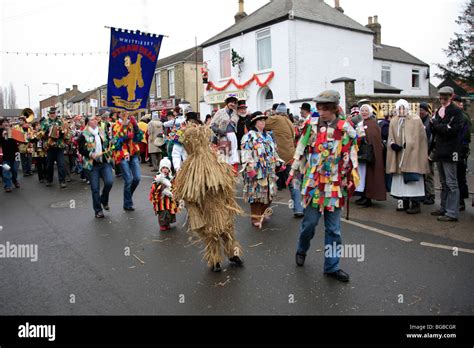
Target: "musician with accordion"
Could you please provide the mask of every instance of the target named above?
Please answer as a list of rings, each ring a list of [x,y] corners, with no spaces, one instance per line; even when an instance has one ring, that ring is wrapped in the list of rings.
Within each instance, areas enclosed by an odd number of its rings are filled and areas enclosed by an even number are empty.
[[[47,181],[46,186],[48,187],[52,186],[54,175],[54,163],[57,162],[59,182],[61,188],[66,188],[66,176],[64,160],[64,150],[66,146],[69,135],[66,124],[57,116],[56,108],[51,108],[48,112],[48,118],[43,121],[41,128],[45,135],[46,163],[46,175]]]

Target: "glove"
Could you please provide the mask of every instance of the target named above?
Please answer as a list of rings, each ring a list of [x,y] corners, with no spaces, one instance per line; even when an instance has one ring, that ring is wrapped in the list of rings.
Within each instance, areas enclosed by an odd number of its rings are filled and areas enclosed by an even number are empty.
[[[137,126],[137,121],[135,117],[133,116],[131,116],[130,121],[133,126]]]
[[[393,143],[391,145],[392,150],[396,152],[398,152],[402,150],[402,147],[397,144]]]

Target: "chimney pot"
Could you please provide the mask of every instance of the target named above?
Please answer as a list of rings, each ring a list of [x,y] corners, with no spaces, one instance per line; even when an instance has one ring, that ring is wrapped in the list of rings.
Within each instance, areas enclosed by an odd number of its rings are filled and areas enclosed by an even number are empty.
[[[77,90],[78,89],[78,85],[73,85],[73,90]]]
[[[373,18],[374,17],[370,16],[368,18],[368,22],[369,26],[371,24],[373,24]]]
[[[378,23],[378,15],[375,15],[374,18],[374,23]]]

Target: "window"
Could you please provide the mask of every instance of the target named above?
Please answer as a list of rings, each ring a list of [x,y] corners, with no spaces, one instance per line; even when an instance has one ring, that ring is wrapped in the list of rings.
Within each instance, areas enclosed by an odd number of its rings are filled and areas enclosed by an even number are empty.
[[[270,69],[272,67],[271,46],[271,33],[269,29],[264,30],[256,33],[257,41],[257,45],[258,67],[259,71]]]
[[[156,84],[156,98],[161,98],[161,72],[157,72],[155,76]]]
[[[220,51],[220,72],[221,78],[227,78],[231,76],[231,57],[230,42],[226,42],[228,43],[221,44],[219,47]]]
[[[412,88],[419,88],[420,86],[420,70],[418,69],[412,69]]]
[[[383,64],[382,67],[382,71],[381,82],[386,84],[391,85],[391,67],[392,66]]]
[[[175,94],[175,70],[173,69],[169,69],[171,70],[168,70],[169,91],[169,96],[174,96]]]

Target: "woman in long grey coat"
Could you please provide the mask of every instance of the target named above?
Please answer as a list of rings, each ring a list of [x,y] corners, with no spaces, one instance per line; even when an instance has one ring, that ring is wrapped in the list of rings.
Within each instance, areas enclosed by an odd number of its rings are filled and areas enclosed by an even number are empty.
[[[165,138],[164,137],[164,131],[162,122],[161,122],[156,114],[148,125],[148,151],[150,155],[152,162],[154,171],[158,171],[159,164],[162,156],[162,151],[161,147],[164,143]]]
[[[429,173],[428,154],[428,144],[425,130],[420,117],[416,115],[411,114],[408,102],[402,99],[396,102],[396,115],[390,122],[388,145],[386,170],[387,174],[392,174],[391,195],[400,201],[397,211],[404,211],[410,214],[415,214],[420,213],[420,201],[424,199],[425,193],[423,175]]]

